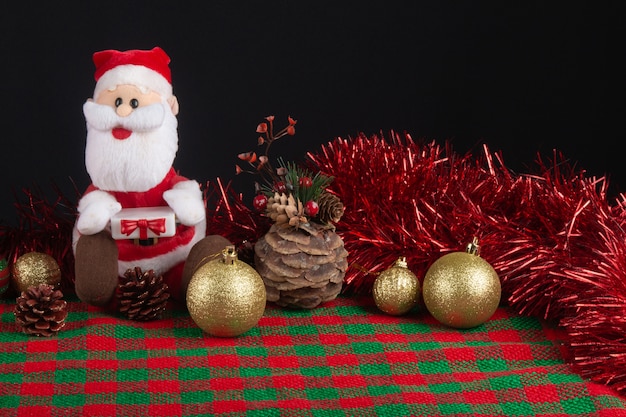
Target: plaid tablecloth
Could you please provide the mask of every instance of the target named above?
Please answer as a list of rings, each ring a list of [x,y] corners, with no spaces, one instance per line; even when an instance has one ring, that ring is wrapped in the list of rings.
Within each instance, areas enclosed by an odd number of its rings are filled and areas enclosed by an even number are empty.
[[[312,310],[286,310],[270,305],[256,327],[236,338],[218,338],[202,333],[182,306],[171,305],[163,319],[146,323],[129,321],[69,298],[68,325],[53,338],[37,338],[18,332],[12,312],[15,300],[5,299],[0,303],[0,416],[8,416],[306,416],[409,416],[566,415],[611,416],[626,415],[626,400],[606,386],[584,380],[567,366],[553,329],[536,319],[518,316],[501,307],[490,321],[469,331],[443,327],[424,311],[398,317],[383,314],[369,301],[343,297]]]

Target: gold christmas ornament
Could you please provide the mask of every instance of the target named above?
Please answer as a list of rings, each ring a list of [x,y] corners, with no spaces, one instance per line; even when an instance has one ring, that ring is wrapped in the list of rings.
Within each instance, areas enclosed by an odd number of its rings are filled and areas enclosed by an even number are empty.
[[[56,260],[51,256],[47,254],[39,252],[30,252],[22,255],[16,260],[12,267],[12,282],[18,293],[25,291],[31,286],[37,286],[40,284],[47,284],[56,287],[60,285],[61,279],[61,273],[60,268]]]
[[[239,260],[234,246],[227,246],[222,253],[222,258],[213,260],[204,264],[195,271],[189,283],[186,296],[186,303],[191,317],[198,326],[207,333],[214,336],[227,337],[237,336],[244,333],[256,325],[264,313],[266,305],[266,291],[263,281],[254,268],[244,262]]]
[[[420,291],[420,285],[418,280],[414,273],[409,270],[407,264],[405,257],[400,257],[390,268],[380,273],[374,282],[372,290],[375,303],[380,310],[391,315],[401,315],[405,314],[415,307],[419,301]]]
[[[473,242],[467,245],[466,252],[454,252],[443,256],[434,262],[426,273],[422,286],[423,300],[428,311],[441,323],[456,328],[470,328],[480,325],[489,319],[499,306],[501,295],[501,285],[498,275],[491,265],[478,255],[479,246],[475,237]]]

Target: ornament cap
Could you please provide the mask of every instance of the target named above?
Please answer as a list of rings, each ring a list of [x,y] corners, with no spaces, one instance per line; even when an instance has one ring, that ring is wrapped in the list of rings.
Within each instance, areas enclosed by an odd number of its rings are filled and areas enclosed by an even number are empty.
[[[472,242],[468,243],[466,247],[466,252],[473,255],[480,256],[480,246],[478,243],[478,238],[474,236]]]
[[[223,260],[225,264],[229,265],[233,265],[238,259],[238,255],[236,249],[234,245],[229,245],[225,247],[225,248],[222,252]]]
[[[408,268],[408,264],[406,260],[406,257],[402,256],[396,260],[394,265],[395,267]]]

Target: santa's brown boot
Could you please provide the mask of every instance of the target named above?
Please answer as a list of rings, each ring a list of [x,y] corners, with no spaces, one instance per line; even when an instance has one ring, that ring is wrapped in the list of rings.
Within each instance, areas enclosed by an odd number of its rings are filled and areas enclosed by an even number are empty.
[[[118,251],[116,241],[106,232],[101,232],[93,235],[82,235],[77,242],[75,253],[75,291],[80,300],[88,304],[101,307],[110,306],[118,284]]]
[[[185,263],[181,279],[181,289],[180,287],[181,300],[186,300],[186,294],[189,283],[195,272],[199,267],[210,261],[218,258],[222,253],[225,247],[233,244],[227,239],[218,235],[209,235],[196,243],[191,249]]]

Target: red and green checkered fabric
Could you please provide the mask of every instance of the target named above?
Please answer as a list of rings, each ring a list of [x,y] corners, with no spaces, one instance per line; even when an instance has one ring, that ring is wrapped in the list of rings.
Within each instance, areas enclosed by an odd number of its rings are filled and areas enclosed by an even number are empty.
[[[172,306],[161,320],[146,323],[129,321],[70,299],[67,326],[52,338],[38,338],[20,333],[13,316],[14,299],[0,302],[0,416],[264,416],[514,416],[545,415],[626,416],[626,400],[608,387],[584,380],[567,366],[551,329],[534,318],[520,317],[501,307],[489,322],[468,331],[442,327],[425,312],[399,317],[383,314],[371,303],[343,297],[312,310],[286,310],[269,305],[257,326],[237,338],[210,337],[195,325],[184,308]]]

